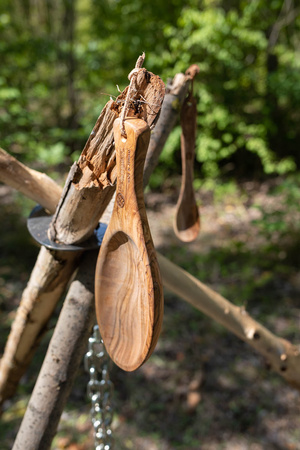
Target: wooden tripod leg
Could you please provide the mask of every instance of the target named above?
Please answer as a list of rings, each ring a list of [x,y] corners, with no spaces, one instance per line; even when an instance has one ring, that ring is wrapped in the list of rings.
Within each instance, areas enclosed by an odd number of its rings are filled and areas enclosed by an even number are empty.
[[[164,286],[202,312],[221,324],[226,328],[248,344],[265,357],[273,370],[283,377],[292,386],[300,390],[300,352],[299,347],[293,345],[288,341],[277,336],[272,333],[262,325],[256,321],[242,308],[234,305],[219,294],[173,263],[169,261],[159,253],[157,254]]]
[[[25,449],[36,450],[44,450],[49,449],[57,428],[61,415],[86,349],[86,345],[95,321],[94,302],[94,277],[95,267],[98,251],[86,253],[81,261],[76,278],[72,283],[66,298],[40,372],[12,450],[21,450]]]

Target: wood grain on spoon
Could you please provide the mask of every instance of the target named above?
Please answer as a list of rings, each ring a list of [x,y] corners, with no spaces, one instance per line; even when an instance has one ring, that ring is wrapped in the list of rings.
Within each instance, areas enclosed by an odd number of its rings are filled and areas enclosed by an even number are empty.
[[[163,316],[163,291],[159,269],[145,210],[143,191],[143,167],[150,137],[150,128],[142,119],[129,119],[125,120],[126,139],[121,136],[120,125],[120,120],[116,119],[114,126],[114,136],[116,149],[117,167],[117,177],[116,200],[112,216],[101,247],[96,268],[95,285],[96,313],[101,335],[109,355],[118,366],[127,371],[135,370],[148,359],[154,349],[160,333]]]
[[[194,169],[195,141],[196,135],[196,129],[197,107],[195,98],[191,95],[189,95],[182,106],[181,115],[181,125],[182,129],[181,138],[182,179],[179,198],[177,203],[174,227],[175,233],[180,240],[184,242],[191,242],[197,238],[200,228],[200,218],[193,187]]]

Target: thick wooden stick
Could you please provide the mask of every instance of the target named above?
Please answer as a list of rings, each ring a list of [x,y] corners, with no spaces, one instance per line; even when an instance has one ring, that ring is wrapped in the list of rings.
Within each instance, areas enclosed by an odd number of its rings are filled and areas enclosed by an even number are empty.
[[[181,73],[176,74],[171,84],[167,86],[167,93],[164,100],[160,117],[156,126],[152,133],[146,157],[144,173],[144,185],[146,186],[149,181],[151,175],[158,162],[159,157],[170,133],[174,127],[178,118],[182,105],[188,91],[190,77]]]
[[[168,260],[160,254],[158,254],[158,259],[165,287],[189,303],[193,306],[221,324],[264,356],[273,370],[279,374],[290,384],[300,390],[300,350],[299,346],[292,345],[289,341],[278,337],[257,322],[242,308],[234,305],[217,293],[191,275]]]
[[[54,213],[61,194],[62,190],[51,178],[44,174],[29,168],[20,163],[16,159],[0,148],[0,181],[10,186],[32,199],[39,204],[43,203],[44,208],[48,210],[52,214]]]
[[[8,339],[6,344],[5,351],[1,360],[0,371],[0,398],[1,402],[10,397],[14,394],[20,379],[25,372],[32,359],[37,347],[47,328],[47,324],[53,312],[58,301],[65,290],[71,276],[78,263],[79,253],[51,252],[42,246],[27,286],[23,292],[21,301]]]
[[[0,365],[0,404],[6,399],[11,397],[14,393],[21,377],[25,372],[31,360],[40,337],[45,329],[48,321],[77,263],[75,257],[79,257],[73,253],[65,257],[54,252],[54,254],[45,249],[41,249],[36,266],[43,267],[53,266],[57,263],[62,262],[59,270],[51,272],[51,277],[49,277],[36,267],[34,271],[35,277],[31,278],[21,300],[22,308],[17,312],[16,323],[10,333]],[[70,199],[70,191],[84,186],[84,193],[89,189],[95,189],[95,178],[90,170],[93,166],[86,163],[91,160],[99,172],[101,167],[100,153],[105,158],[107,170],[103,175],[100,189],[116,189],[109,184],[115,181],[114,160],[113,155],[107,162],[106,149],[111,140],[103,138],[102,133],[106,136],[112,123],[103,118],[106,114],[106,110],[100,116],[86,145],[81,158],[83,165],[81,169],[85,175],[80,177],[79,184],[75,187],[76,178],[69,177],[65,191]],[[42,313],[43,321],[39,322],[35,309],[41,311],[44,307],[48,314],[48,318]],[[54,289],[50,292],[47,286],[56,286],[57,276],[60,282],[64,281],[64,285],[60,285],[62,290]],[[186,91],[189,83],[189,77],[181,76],[182,89]],[[58,194],[47,207],[50,211],[54,210],[59,200]],[[172,108],[161,112],[160,120],[168,122],[165,114],[173,114]],[[10,177],[2,178],[0,173],[0,181],[6,181],[9,186],[16,187]],[[37,183],[41,176],[37,171],[28,170]],[[35,200],[35,190],[30,190],[31,184],[26,195]],[[35,328],[30,327],[30,318],[32,314],[36,317]],[[159,144],[160,140],[156,134],[154,149]],[[47,206],[41,197],[39,201],[42,206]],[[166,137],[164,129],[161,128],[162,138]],[[176,88],[180,93],[179,83],[176,83]],[[103,132],[104,122],[108,125]],[[106,194],[103,198],[105,204],[107,199]],[[78,228],[79,220],[73,230]],[[153,110],[149,113],[153,119]],[[14,164],[20,164],[15,159]],[[87,214],[92,212],[92,207],[90,209]],[[173,95],[172,88],[169,95]],[[150,157],[148,164],[152,163]],[[78,170],[77,164],[74,172]],[[98,211],[102,209],[97,205]],[[177,103],[182,100],[178,98]],[[84,158],[86,162],[84,167]]]
[[[95,322],[94,301],[94,275],[96,260],[98,252],[86,252],[80,263],[76,278],[71,284],[51,340],[40,372],[13,447],[14,450],[44,450],[49,449],[57,428],[64,405],[68,397],[79,366],[82,361],[86,348],[87,340],[91,333],[92,327]]]

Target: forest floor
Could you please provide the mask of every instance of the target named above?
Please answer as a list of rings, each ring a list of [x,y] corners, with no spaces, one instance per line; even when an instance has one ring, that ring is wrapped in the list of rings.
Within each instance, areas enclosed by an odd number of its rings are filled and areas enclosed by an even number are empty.
[[[113,399],[115,412],[112,426],[117,450],[131,449],[136,450],[215,450],[219,449],[238,450],[300,450],[300,393],[291,387],[279,376],[269,370],[263,358],[221,326],[170,293],[165,291],[165,311],[163,329],[154,354],[141,368],[132,373],[126,373],[114,366],[111,370],[110,377],[114,385]],[[197,193],[201,214],[201,231],[196,241],[189,244],[182,244],[173,233],[173,225],[179,180],[172,180],[162,193],[146,193],[149,220],[155,244],[160,252],[237,305],[244,306],[250,314],[273,332],[296,344],[300,342],[300,205],[300,183],[298,178],[270,180],[262,183],[246,182],[237,186],[233,183],[217,184],[211,187],[201,188]],[[0,352],[2,353],[17,306],[38,252],[27,232],[24,209],[31,207],[4,186],[0,186],[1,233],[0,238]],[[60,423],[52,449],[89,450],[93,449],[93,436],[89,413],[90,405],[86,393],[88,378],[82,365]],[[51,321],[51,326],[28,372],[23,378],[16,396],[5,404],[0,423],[0,450],[11,449],[47,347],[59,309]]]

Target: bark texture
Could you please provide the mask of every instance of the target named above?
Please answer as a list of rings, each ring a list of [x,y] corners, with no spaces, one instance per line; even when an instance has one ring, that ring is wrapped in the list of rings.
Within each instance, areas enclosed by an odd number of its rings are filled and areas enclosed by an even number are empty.
[[[42,246],[27,286],[24,291],[22,297],[5,349],[0,366],[0,403],[13,395],[20,380],[30,363],[38,345],[44,334],[47,330],[47,324],[58,302],[67,286],[69,280],[77,265],[80,254],[56,252],[51,252]]]
[[[167,86],[165,98],[163,103],[160,117],[156,126],[152,133],[148,151],[146,157],[144,175],[144,186],[148,183],[151,175],[158,162],[159,157],[169,135],[174,127],[179,116],[180,110],[189,88],[191,77],[180,73],[175,75],[174,79]]]
[[[39,375],[13,447],[14,450],[35,449],[44,450],[49,449],[57,428],[64,405],[68,397],[79,366],[86,350],[86,345],[95,321],[94,302],[94,275],[97,252],[86,252],[79,266],[76,279],[72,282],[66,298]]]

